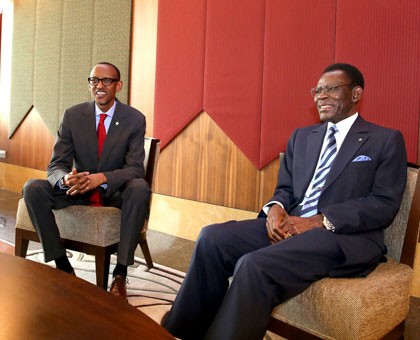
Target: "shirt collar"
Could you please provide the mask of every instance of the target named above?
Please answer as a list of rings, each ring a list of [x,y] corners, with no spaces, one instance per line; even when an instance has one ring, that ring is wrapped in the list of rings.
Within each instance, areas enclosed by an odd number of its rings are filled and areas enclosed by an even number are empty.
[[[358,116],[358,112],[356,112],[356,113],[345,119],[335,124],[339,133],[344,136],[346,136],[351,127],[357,118]],[[329,122],[328,123],[327,130],[334,124],[330,122]]]
[[[98,116],[103,113],[107,114],[108,116],[112,118],[114,114],[116,107],[117,100],[115,99],[114,98],[114,102],[111,108],[106,112],[102,112],[97,105],[95,101],[95,115]]]

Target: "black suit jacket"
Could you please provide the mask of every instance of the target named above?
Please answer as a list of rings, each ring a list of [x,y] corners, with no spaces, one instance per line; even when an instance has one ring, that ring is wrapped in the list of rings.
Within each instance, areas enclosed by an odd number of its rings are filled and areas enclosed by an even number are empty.
[[[406,183],[406,152],[403,137],[399,131],[382,127],[368,122],[359,116],[350,129],[338,153],[326,182],[318,203],[318,210],[326,216],[336,227],[335,236],[346,258],[345,263],[330,274],[333,276],[341,276],[365,274],[375,267],[379,258],[386,250],[383,239],[383,231],[392,221],[399,208]],[[296,129],[289,140],[285,156],[282,161],[279,171],[277,184],[273,197],[268,201],[278,201],[282,203],[286,211],[291,212],[302,202],[306,190],[310,183],[318,161],[327,127],[327,122],[307,127]],[[369,161],[352,162],[359,156],[368,156]],[[378,246],[372,248],[372,242]],[[378,255],[378,248],[383,251]]]
[[[135,178],[142,178],[146,175],[143,164],[144,158],[144,138],[146,126],[144,114],[135,109],[118,101],[102,150],[101,158],[98,157],[98,149],[95,114],[95,103],[92,101],[79,104],[69,108],[65,112],[59,128],[53,150],[53,155],[47,170],[47,177],[50,184],[54,187],[60,178],[70,172],[74,166],[78,172],[87,171],[91,173],[104,173],[107,179],[107,189],[104,194],[109,197],[128,181]]]

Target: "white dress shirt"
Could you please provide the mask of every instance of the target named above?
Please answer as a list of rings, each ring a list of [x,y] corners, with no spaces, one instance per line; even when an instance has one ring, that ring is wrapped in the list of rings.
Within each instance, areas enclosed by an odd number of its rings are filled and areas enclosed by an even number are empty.
[[[338,131],[335,135],[337,147],[337,153],[338,153],[351,127],[357,118],[359,113],[356,113],[345,119],[335,124]],[[273,204],[279,204],[283,209],[284,207],[281,202],[275,201],[269,201],[263,208],[264,213],[268,215],[268,211]],[[305,196],[309,196],[312,190],[313,177],[305,193]],[[327,143],[328,135],[326,132],[321,150],[321,151],[326,147]],[[334,123],[328,122],[327,131]],[[322,152],[320,154],[317,165],[315,169],[318,168]],[[315,170],[313,175],[314,177],[316,172]],[[302,205],[302,202],[299,204]]]

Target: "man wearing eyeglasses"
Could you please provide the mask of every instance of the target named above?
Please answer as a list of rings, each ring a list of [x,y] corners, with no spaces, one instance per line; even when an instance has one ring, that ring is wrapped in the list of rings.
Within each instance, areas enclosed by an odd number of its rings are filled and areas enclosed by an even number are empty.
[[[54,260],[58,269],[75,274],[66,255],[66,251],[60,240],[59,232],[51,209],[60,209],[72,205],[115,206],[121,208],[121,228],[116,267],[113,273],[114,277],[110,292],[127,300],[126,286],[127,266],[134,263],[134,253],[145,218],[150,199],[151,191],[144,177],[144,139],[146,124],[144,115],[137,110],[118,101],[115,96],[123,87],[118,68],[110,63],[103,62],[94,66],[88,79],[89,88],[93,101],[79,104],[66,110],[59,128],[47,174],[47,180],[30,180],[24,185],[23,194],[29,214],[42,243],[46,262]]]
[[[231,221],[221,224],[207,226],[200,232],[188,272],[170,312],[163,319],[162,325],[175,336],[182,339],[230,340],[235,339],[253,340],[262,339],[267,328],[272,309],[277,305],[302,292],[314,282],[325,277],[359,277],[368,275],[382,259],[386,252],[383,231],[392,221],[399,208],[406,182],[406,150],[401,132],[366,122],[357,111],[357,104],[362,97],[364,86],[363,76],[357,68],[348,64],[333,64],[325,69],[312,93],[321,120],[320,124],[296,129],[289,140],[286,152],[279,169],[277,185],[273,196],[263,208],[258,219],[243,221]],[[234,277],[229,287],[229,277]]]

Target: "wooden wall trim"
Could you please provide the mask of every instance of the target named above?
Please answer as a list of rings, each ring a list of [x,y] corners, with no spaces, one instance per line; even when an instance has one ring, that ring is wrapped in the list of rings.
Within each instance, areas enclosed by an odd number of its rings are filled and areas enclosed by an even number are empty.
[[[275,160],[260,172],[204,111],[189,124],[161,153],[157,171],[156,192],[167,195],[200,201],[224,206],[253,211],[258,211],[268,198],[272,196],[276,182],[279,161]]]
[[[32,109],[20,125],[11,139],[7,139],[8,121],[8,116],[0,111],[0,149],[7,151],[7,158],[0,161],[2,162],[39,170],[46,170],[51,157],[54,139],[36,110]]]

